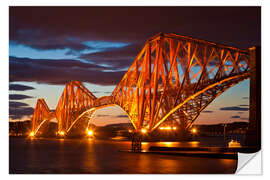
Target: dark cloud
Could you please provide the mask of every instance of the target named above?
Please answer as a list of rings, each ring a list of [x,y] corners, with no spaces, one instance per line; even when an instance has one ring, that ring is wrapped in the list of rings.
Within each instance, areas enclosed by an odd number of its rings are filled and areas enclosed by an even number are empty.
[[[227,111],[247,111],[250,109],[248,108],[244,108],[236,106],[233,106],[229,107],[224,107],[220,108],[220,110]]]
[[[13,70],[18,70],[22,67],[20,66],[24,64],[27,66],[28,64],[31,65],[48,67],[60,68],[69,68],[70,70],[74,69],[79,68],[94,70],[107,70],[108,68],[94,64],[80,62],[79,60],[71,60],[67,59],[59,60],[61,59],[56,60],[46,59],[38,59],[22,58],[12,57],[11,55],[10,60],[10,62],[12,66],[10,69]]]
[[[231,45],[239,46],[242,48],[247,48],[251,46],[260,44],[260,29],[261,25],[260,18],[260,7],[10,7],[9,12],[9,18],[10,40],[20,44],[24,44],[39,49],[62,49],[67,48],[80,50],[86,48],[80,43],[89,40],[124,41],[125,42],[143,42],[148,38],[160,32],[173,32],[179,34],[189,35],[203,39],[224,43],[235,42]]]
[[[240,116],[231,116],[232,119],[240,119]]]
[[[102,93],[99,91],[91,91],[91,93]]]
[[[18,44],[23,44],[26,46],[39,50],[46,50],[65,49],[69,49],[75,51],[81,51],[87,49],[92,49],[85,45],[80,42],[72,41],[67,38],[67,39],[64,38],[60,36],[58,37],[53,37],[56,39],[52,39],[49,37],[46,39],[40,39],[42,40],[38,42],[26,41],[21,42],[17,40],[12,40],[11,43],[15,45]],[[35,35],[35,31],[31,30],[21,30],[19,34],[22,35],[28,35],[32,33],[34,33],[34,37]],[[39,36],[40,35],[35,36],[38,38]],[[31,38],[28,39],[31,40]]]
[[[249,99],[249,97],[242,97],[242,99]]]
[[[205,113],[213,113],[215,111],[206,110],[201,112]]]
[[[9,86],[9,90],[18,91],[23,91],[36,89],[34,87],[18,84],[10,84]]]
[[[128,118],[128,116],[126,115],[118,115],[115,117],[120,118]]]
[[[121,79],[125,72],[126,71],[106,72],[101,71],[106,69],[106,68],[98,65],[85,63],[79,61],[67,60],[61,60],[57,61],[53,60],[40,60],[24,58],[20,58],[10,57],[9,66],[10,69],[9,73],[9,77],[11,82],[16,81],[22,81],[31,82],[33,81],[38,83],[57,84],[64,84],[68,82],[73,80],[77,80],[83,82],[87,82],[102,85],[114,85],[118,83]]]
[[[101,117],[107,117],[111,115],[99,114],[96,116]]]
[[[111,94],[113,92],[107,92],[95,91],[90,91],[93,93],[98,93]]]
[[[12,108],[18,108],[26,106],[28,106],[28,104],[21,102],[13,101],[9,101],[9,107]]]
[[[31,106],[30,108],[29,105],[25,103],[14,101],[9,101],[9,117],[13,119],[19,119],[23,117],[24,116],[28,116],[33,114],[34,110]]]
[[[23,117],[24,116],[29,116],[33,114],[34,110],[32,107],[23,107],[19,108],[15,108],[9,109],[9,117],[13,119],[19,119]]]
[[[63,84],[71,80],[76,80],[103,85],[114,85],[121,79],[125,72],[126,68],[130,66],[132,62],[145,43],[147,39],[155,35],[160,32],[181,34],[242,48],[246,48],[256,45],[260,45],[261,34],[260,7],[9,7],[9,34],[10,44],[24,45],[41,51],[46,50],[66,49],[68,55],[74,55],[78,59],[69,60],[46,60],[20,59],[12,57],[10,61],[10,81],[21,81],[54,84]],[[96,50],[97,47],[86,45],[86,41],[99,41],[128,43],[128,46],[120,48],[114,47],[101,49],[102,51],[90,54],[81,54],[85,50]],[[82,63],[86,61],[90,63]]]
[[[245,107],[249,107],[249,105],[247,104],[240,104],[242,105],[237,105],[240,106]]]
[[[128,67],[131,65],[135,58],[137,54],[138,54],[142,47],[141,46],[143,45],[133,44],[121,48],[117,48],[105,51],[87,54],[84,54],[79,57],[82,59],[84,59],[97,64],[105,64],[111,66],[115,69],[119,69],[123,68]]]
[[[30,98],[34,98],[33,97],[21,94],[10,94],[9,97],[10,100],[21,100]]]

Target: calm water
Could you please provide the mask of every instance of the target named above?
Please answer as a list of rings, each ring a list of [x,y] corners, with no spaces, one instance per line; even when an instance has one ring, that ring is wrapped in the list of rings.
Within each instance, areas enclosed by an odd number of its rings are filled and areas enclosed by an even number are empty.
[[[29,174],[36,173],[41,174],[45,173],[54,174],[58,173],[77,174],[87,173],[94,174],[163,174],[196,173],[234,173],[237,166],[237,160],[227,159],[202,158],[194,157],[186,157],[167,155],[130,153],[124,152],[119,152],[119,150],[125,150],[130,149],[130,142],[124,141],[113,141],[91,140],[85,139],[81,140],[75,139],[34,139],[34,140],[19,138],[10,138],[9,143],[10,152],[9,157],[10,161],[9,166],[9,170],[11,174],[18,173]],[[167,146],[191,146],[196,147],[200,143],[196,142],[176,143],[162,142],[160,143],[142,143],[143,149],[146,149],[152,145]]]

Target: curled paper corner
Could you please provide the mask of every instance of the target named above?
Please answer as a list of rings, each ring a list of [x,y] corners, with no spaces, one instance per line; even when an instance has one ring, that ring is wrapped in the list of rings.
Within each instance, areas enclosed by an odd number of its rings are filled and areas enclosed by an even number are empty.
[[[256,175],[262,174],[261,159],[261,151],[254,153],[238,153],[238,160],[236,174],[241,174],[245,175],[250,174],[258,174]]]

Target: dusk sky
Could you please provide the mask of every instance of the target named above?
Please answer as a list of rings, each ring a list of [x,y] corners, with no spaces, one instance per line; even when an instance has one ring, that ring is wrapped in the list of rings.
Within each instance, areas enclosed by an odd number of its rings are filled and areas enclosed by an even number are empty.
[[[38,98],[44,98],[51,110],[55,109],[64,88],[65,83],[74,80],[81,81],[97,97],[110,95],[144,44],[146,40],[160,32],[180,34],[224,44],[244,49],[261,45],[261,13],[259,7],[9,7],[9,120],[29,120],[32,114]],[[249,80],[245,80],[224,93],[205,109],[196,122],[200,124],[207,124],[240,121],[248,121],[249,89]],[[93,121],[98,125],[122,122],[129,122],[123,111],[115,106],[97,111]]]

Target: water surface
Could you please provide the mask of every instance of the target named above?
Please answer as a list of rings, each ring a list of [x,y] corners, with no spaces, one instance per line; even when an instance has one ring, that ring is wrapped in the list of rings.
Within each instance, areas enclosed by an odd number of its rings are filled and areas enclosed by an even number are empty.
[[[147,154],[120,152],[118,151],[121,150],[130,149],[131,144],[127,141],[112,141],[80,139],[38,139],[10,138],[9,143],[10,152],[9,155],[9,172],[12,174],[16,173],[23,174],[42,174],[46,173],[53,174],[63,173],[68,174],[138,174],[161,174],[214,173],[234,173],[237,166],[237,160],[229,159],[202,158],[196,157],[184,157],[172,155]],[[175,143],[164,142],[151,143],[142,143],[143,148],[146,149],[152,145],[167,146],[198,146],[198,142]]]

